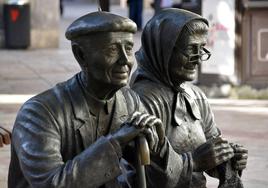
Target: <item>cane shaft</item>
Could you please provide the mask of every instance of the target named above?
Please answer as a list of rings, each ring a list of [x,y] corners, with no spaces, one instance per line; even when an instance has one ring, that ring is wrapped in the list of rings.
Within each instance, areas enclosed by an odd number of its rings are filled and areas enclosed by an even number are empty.
[[[137,166],[136,164],[137,178],[136,187],[141,188],[145,188],[147,187],[146,182],[145,166],[143,165],[147,165],[150,164],[150,153],[147,141],[146,140],[143,136],[136,138],[136,142]]]

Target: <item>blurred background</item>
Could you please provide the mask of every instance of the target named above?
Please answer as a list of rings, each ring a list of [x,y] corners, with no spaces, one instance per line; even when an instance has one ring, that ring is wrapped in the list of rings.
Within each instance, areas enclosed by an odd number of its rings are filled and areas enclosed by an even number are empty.
[[[65,81],[80,70],[71,52],[70,42],[64,36],[65,31],[69,24],[77,18],[89,12],[97,11],[100,5],[102,10],[129,17],[136,22],[138,29],[135,39],[134,53],[139,49],[142,29],[148,20],[161,9],[169,7],[182,8],[192,11],[203,16],[209,20],[210,26],[209,37],[207,45],[212,54],[210,60],[202,64],[199,69],[198,79],[194,83],[200,86],[209,98],[219,127],[227,139],[234,142],[238,142],[246,146],[249,150],[248,168],[243,173],[243,180],[246,188],[266,188],[268,184],[268,137],[268,20],[268,0],[99,0],[48,0],[0,0],[0,126],[11,131],[18,110],[23,103],[32,96],[54,86],[58,82]],[[0,148],[0,188],[6,188],[10,150],[10,145]],[[217,181],[209,177],[208,188],[217,187]]]

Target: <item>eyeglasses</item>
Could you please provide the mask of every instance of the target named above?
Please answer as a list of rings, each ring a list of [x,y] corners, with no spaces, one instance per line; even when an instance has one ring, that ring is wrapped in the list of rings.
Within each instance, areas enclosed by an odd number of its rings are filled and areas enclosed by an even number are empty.
[[[210,51],[203,47],[202,48],[202,49],[198,51],[201,51],[201,53],[195,54],[189,54],[185,52],[182,50],[178,49],[180,53],[181,53],[186,57],[188,58],[188,62],[195,62],[199,60],[203,61],[207,61],[211,56],[211,55]]]

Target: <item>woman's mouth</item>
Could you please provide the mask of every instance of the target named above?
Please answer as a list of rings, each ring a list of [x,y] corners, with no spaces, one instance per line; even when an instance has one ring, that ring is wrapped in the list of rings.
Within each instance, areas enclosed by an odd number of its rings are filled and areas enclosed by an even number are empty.
[[[193,72],[193,74],[196,70],[196,66],[185,66],[183,67],[185,71],[189,72]]]

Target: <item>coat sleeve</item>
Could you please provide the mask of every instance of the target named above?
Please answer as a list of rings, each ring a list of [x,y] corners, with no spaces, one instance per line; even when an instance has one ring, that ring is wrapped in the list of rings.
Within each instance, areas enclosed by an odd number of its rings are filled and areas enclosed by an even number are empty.
[[[15,123],[12,136],[12,143],[19,161],[20,167],[24,176],[32,187],[36,187],[43,188],[47,187],[51,188],[56,187],[72,188],[77,187],[98,187],[120,175],[121,171],[119,167],[119,155],[110,139],[106,137],[102,137],[89,147],[79,154],[75,156],[70,160],[64,162],[63,157],[64,153],[61,153],[62,142],[63,138],[62,131],[59,125],[58,118],[43,104],[37,101],[29,100],[22,108],[18,114]]]
[[[170,144],[166,138],[166,147],[163,156],[154,158],[155,157],[151,157],[151,162],[150,166],[147,166],[146,169],[147,181],[148,187],[153,188],[172,188],[185,187],[189,187],[190,185],[192,174],[192,156],[190,152],[179,154],[175,152]]]

